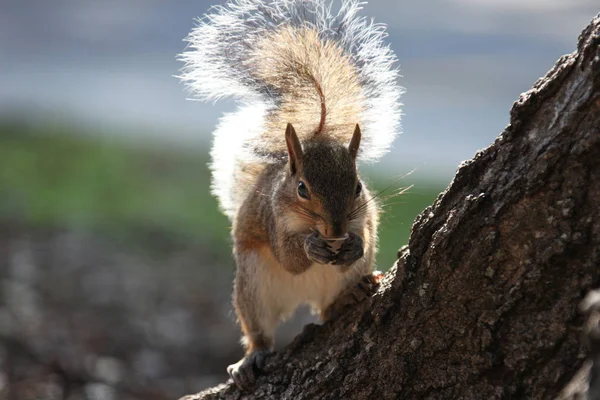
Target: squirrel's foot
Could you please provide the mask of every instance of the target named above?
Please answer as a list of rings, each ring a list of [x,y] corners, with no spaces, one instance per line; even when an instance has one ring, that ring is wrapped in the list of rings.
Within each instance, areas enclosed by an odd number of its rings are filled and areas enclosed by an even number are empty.
[[[304,249],[308,259],[314,262],[322,264],[327,264],[335,260],[336,254],[332,250],[329,244],[319,236],[318,232],[316,231],[308,235],[304,243]]]
[[[354,233],[350,232],[347,239],[344,241],[335,257],[335,260],[331,263],[335,265],[347,266],[352,264],[364,256],[364,242],[362,238]]]
[[[320,314],[323,321],[328,321],[336,318],[347,307],[361,302],[368,297],[369,297],[376,291],[379,284],[384,275],[381,271],[373,271],[373,272],[362,277],[360,281],[343,291],[333,304],[331,305]]]
[[[260,373],[265,366],[266,356],[269,352],[266,350],[258,350],[249,354],[236,363],[228,366],[227,371],[230,376],[238,388],[245,391],[252,389]]]

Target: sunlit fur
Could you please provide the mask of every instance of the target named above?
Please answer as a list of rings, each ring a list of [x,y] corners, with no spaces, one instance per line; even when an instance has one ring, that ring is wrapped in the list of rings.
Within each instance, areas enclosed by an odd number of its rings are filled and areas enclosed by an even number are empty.
[[[324,0],[236,0],[214,8],[199,23],[188,38],[190,48],[181,56],[186,64],[182,77],[196,97],[206,100],[233,97],[241,103],[238,111],[222,117],[216,130],[212,153],[213,191],[219,199],[221,208],[232,221],[233,252],[237,266],[233,297],[235,311],[242,330],[247,354],[272,348],[276,326],[301,304],[308,304],[324,318],[332,318],[339,300],[354,298],[357,282],[372,275],[377,245],[378,205],[366,184],[359,194],[356,190],[359,179],[355,157],[372,162],[386,152],[399,129],[399,98],[402,91],[396,81],[395,57],[384,41],[384,27],[357,16],[362,4],[355,0],[343,1],[339,12],[334,15]],[[323,254],[322,239],[346,236],[345,248],[337,253]],[[297,193],[300,179],[304,182],[310,198],[305,199]],[[242,362],[229,366],[232,377],[242,366]]]
[[[181,75],[194,97],[208,101],[230,96],[239,101],[239,110],[222,117],[216,130],[212,152],[213,190],[223,210],[231,219],[261,170],[258,166],[276,162],[286,157],[283,132],[287,123],[293,123],[302,144],[311,141],[315,136],[324,135],[337,138],[341,144],[349,141],[355,124],[359,123],[363,134],[358,159],[365,161],[375,161],[387,151],[399,129],[399,100],[402,90],[397,84],[398,72],[394,65],[396,57],[385,42],[385,27],[358,15],[363,3],[355,0],[342,1],[339,12],[333,13],[331,4],[324,0],[234,0],[225,5],[213,7],[198,23],[187,39],[189,46],[180,58],[186,63]]]

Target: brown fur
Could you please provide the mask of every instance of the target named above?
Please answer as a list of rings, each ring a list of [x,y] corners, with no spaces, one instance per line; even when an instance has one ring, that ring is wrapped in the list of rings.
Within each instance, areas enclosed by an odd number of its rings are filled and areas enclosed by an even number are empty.
[[[257,77],[283,93],[283,101],[267,115],[260,151],[266,154],[273,154],[280,162],[241,161],[236,169],[234,195],[236,200],[232,231],[234,256],[237,264],[233,301],[239,323],[243,332],[247,359],[250,363],[257,352],[272,349],[276,326],[302,304],[308,304],[324,318],[331,314],[337,299],[373,271],[377,240],[378,208],[365,184],[359,196],[354,196],[359,179],[355,165],[361,137],[359,125],[364,100],[354,67],[336,43],[321,40],[314,29],[282,27],[259,41],[255,57],[247,62],[253,63]],[[315,231],[322,237],[338,237],[350,232],[363,240],[363,256],[348,265],[319,264],[308,257],[306,240]],[[298,184],[302,180],[311,196],[309,201],[298,195]],[[243,360],[229,367],[230,373],[235,377],[239,368],[248,368]],[[282,149],[287,149],[287,161],[281,154]],[[289,124],[284,136],[284,122]],[[339,300],[347,302],[350,294]],[[352,212],[363,206],[362,212]],[[297,133],[292,124],[298,127]]]
[[[240,207],[233,224],[234,253],[238,269],[236,276],[234,292],[234,304],[237,316],[244,334],[247,353],[272,347],[276,325],[286,318],[301,304],[309,304],[321,315],[335,301],[339,294],[373,270],[376,249],[378,213],[376,202],[371,201],[367,204],[364,214],[353,220],[348,220],[347,216],[353,210],[369,201],[372,197],[365,185],[359,197],[355,199],[353,195],[358,179],[351,151],[325,139],[308,146],[301,157],[300,169],[293,176],[291,165],[286,162],[266,166],[258,176],[254,187]],[[355,233],[364,240],[364,256],[353,264],[345,266],[316,264],[308,259],[304,247],[305,238],[315,229],[324,234],[335,232],[332,222],[335,213],[345,216],[343,230]],[[312,194],[310,202],[300,198],[296,192],[299,179],[304,181]],[[330,182],[351,179],[350,193],[340,194]],[[334,160],[324,160],[318,157],[331,154]],[[341,199],[341,204],[332,204],[329,199]]]
[[[185,53],[186,69],[182,77],[200,98],[212,100],[230,96],[241,102],[236,113],[224,115],[215,131],[211,154],[212,188],[222,210],[232,221],[233,250],[237,266],[233,300],[247,350],[246,357],[227,369],[238,386],[248,387],[255,379],[254,371],[264,364],[265,350],[271,349],[276,325],[302,304],[309,304],[326,319],[341,309],[334,304],[346,304],[356,299],[352,289],[372,273],[377,244],[378,207],[366,186],[360,191],[356,160],[375,161],[387,151],[399,128],[399,98],[402,90],[397,84],[398,73],[394,66],[395,56],[383,40],[384,28],[357,15],[362,3],[355,1],[343,2],[336,15],[325,0],[276,2],[259,0],[233,0],[214,8],[190,34],[191,51]],[[364,138],[359,126],[366,128]]]

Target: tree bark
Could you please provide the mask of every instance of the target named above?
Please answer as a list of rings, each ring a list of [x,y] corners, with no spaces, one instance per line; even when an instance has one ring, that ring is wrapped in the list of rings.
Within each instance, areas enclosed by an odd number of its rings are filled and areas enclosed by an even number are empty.
[[[230,382],[183,399],[422,399],[486,399],[553,398],[561,392],[584,363],[586,352],[580,340],[584,318],[576,308],[587,292],[600,284],[600,14],[580,35],[577,52],[561,57],[553,68],[512,106],[510,123],[493,144],[460,166],[454,179],[445,192],[415,220],[408,245],[399,250],[399,260],[388,273],[376,294],[328,324],[307,326],[290,346],[272,355],[253,393],[242,393]]]

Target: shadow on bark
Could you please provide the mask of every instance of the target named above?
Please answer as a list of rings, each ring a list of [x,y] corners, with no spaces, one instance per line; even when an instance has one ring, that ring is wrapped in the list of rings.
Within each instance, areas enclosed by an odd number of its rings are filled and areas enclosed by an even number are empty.
[[[393,399],[397,398],[464,399],[555,398],[600,398],[599,331],[600,299],[583,306],[584,315],[578,313],[578,304],[591,289],[600,286],[600,15],[581,34],[576,52],[559,58],[555,66],[512,106],[510,123],[493,144],[460,166],[452,183],[414,222],[409,244],[399,251],[399,260],[388,273],[378,293],[329,324],[307,326],[291,345],[271,357],[253,393],[240,393],[230,382],[183,399]],[[591,351],[589,356],[580,340],[584,325]]]

